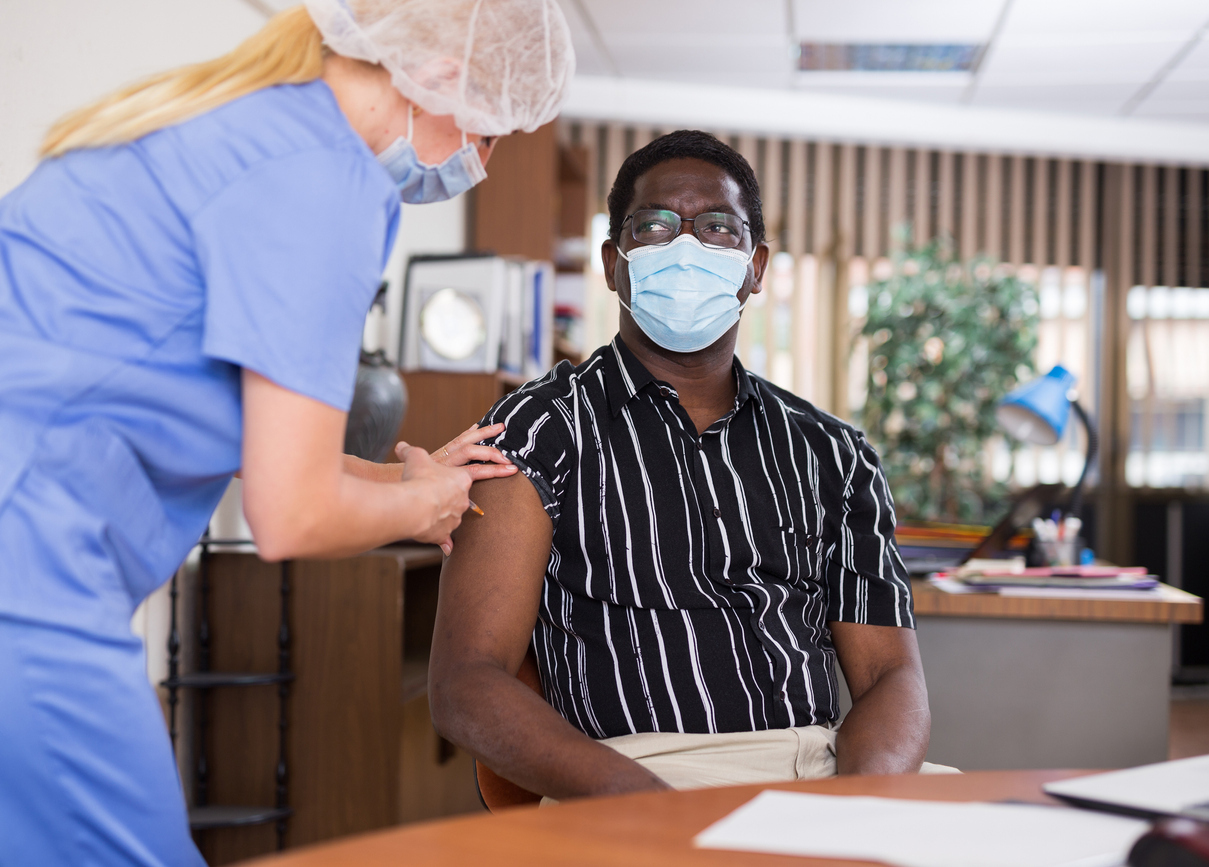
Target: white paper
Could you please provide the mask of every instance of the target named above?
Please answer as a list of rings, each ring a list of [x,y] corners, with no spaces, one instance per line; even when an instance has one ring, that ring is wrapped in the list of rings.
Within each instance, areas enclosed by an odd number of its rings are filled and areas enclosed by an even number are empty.
[[[695,837],[697,847],[882,862],[903,867],[1120,867],[1134,841],[1150,827],[1147,822],[1066,808],[1027,805],[917,801],[869,797],[832,796],[767,790]]]
[[[1044,789],[1049,793],[1173,815],[1205,805],[1209,806],[1209,755],[1154,764],[1045,784]]]

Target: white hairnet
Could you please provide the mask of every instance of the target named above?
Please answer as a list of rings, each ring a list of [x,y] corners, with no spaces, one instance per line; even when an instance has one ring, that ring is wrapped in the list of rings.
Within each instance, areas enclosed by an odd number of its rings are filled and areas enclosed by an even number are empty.
[[[407,99],[434,115],[452,114],[460,130],[481,135],[503,135],[519,130],[532,131],[555,118],[563,102],[574,67],[574,54],[566,21],[555,0],[304,0],[310,14],[332,52],[381,65],[391,73],[393,84]]]

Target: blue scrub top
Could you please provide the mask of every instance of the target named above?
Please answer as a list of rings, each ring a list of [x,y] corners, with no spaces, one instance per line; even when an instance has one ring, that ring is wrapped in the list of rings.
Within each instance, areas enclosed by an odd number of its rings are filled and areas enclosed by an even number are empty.
[[[0,618],[128,637],[130,616],[136,604],[171,575],[201,534],[241,457],[240,368],[246,367],[291,390],[344,410],[350,407],[363,325],[398,224],[399,194],[393,182],[346,120],[326,83],[271,87],[123,146],[76,151],[43,162],[23,184],[0,200]]]

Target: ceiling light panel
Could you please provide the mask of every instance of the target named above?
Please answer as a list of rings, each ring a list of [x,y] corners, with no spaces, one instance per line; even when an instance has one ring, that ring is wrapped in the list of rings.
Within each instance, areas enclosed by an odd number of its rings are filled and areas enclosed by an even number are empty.
[[[831,0],[792,0],[795,35],[799,41],[886,43],[941,43],[984,42],[989,38],[1004,0],[872,0],[848,0],[842,3]]]
[[[921,73],[969,72],[974,68],[985,47],[981,44],[920,44],[821,43],[808,41],[801,44],[796,67],[806,73],[841,71],[892,73],[906,72]]]

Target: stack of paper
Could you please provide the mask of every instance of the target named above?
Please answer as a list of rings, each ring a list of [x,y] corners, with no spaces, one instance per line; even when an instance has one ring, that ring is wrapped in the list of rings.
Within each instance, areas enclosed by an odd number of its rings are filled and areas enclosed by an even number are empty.
[[[1060,567],[1016,568],[1007,569],[990,566],[971,568],[968,564],[948,575],[972,587],[990,588],[1017,587],[1050,587],[1070,589],[1147,589],[1155,587],[1159,582],[1157,576],[1149,574],[1144,567],[1113,567],[1092,565]]]
[[[831,796],[768,790],[696,836],[695,843],[698,847],[882,862],[903,867],[1120,867],[1132,845],[1150,826],[1142,821],[1063,808],[1031,805],[915,801],[867,797]]]

